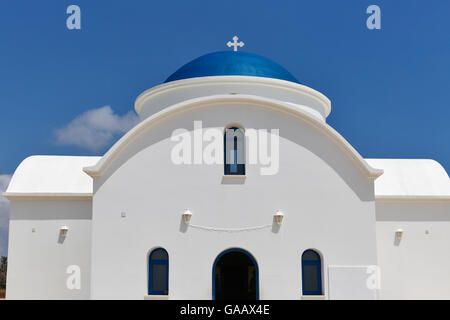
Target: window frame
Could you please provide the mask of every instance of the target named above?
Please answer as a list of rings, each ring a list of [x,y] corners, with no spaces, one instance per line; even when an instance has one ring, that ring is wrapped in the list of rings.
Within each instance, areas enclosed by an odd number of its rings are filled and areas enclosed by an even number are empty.
[[[246,160],[245,156],[246,146],[245,131],[242,127],[235,125],[230,125],[225,127],[223,135],[224,149],[224,176],[245,176],[246,172]],[[244,158],[244,163],[240,164],[238,163],[235,164],[237,168],[236,172],[231,172],[231,167],[234,164],[229,164],[227,161],[227,146],[227,130],[229,130],[232,129],[235,131],[239,130],[242,135],[242,150]],[[237,140],[234,141],[233,149],[231,150],[235,151],[235,157],[237,163],[239,157],[238,151],[239,153],[239,141],[237,141],[238,137],[234,135],[233,138]]]
[[[150,252],[148,260],[149,261],[148,266],[148,274],[149,272],[148,278],[149,282],[148,283],[148,295],[168,295],[169,291],[169,256],[167,251],[163,248],[155,248]],[[166,285],[167,291],[154,291],[153,288],[153,269],[154,265],[165,265],[166,267]],[[153,254],[159,251],[163,251],[167,255],[167,259],[166,260],[158,259],[152,259]]]
[[[311,296],[316,295],[318,296],[323,295],[322,276],[322,258],[320,254],[320,253],[315,250],[311,249],[308,249],[303,252],[301,257],[302,275],[302,294],[305,296]],[[317,278],[318,290],[312,290],[306,291],[305,288],[305,270],[304,266],[315,266],[316,268],[317,274]],[[317,260],[304,260],[304,255],[308,252],[312,252],[317,258]]]

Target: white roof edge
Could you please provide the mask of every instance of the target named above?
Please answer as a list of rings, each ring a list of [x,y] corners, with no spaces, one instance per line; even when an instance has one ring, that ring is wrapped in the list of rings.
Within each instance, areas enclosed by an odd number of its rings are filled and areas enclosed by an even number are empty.
[[[409,196],[395,195],[391,196],[383,195],[377,195],[379,196],[375,196],[375,200],[379,202],[450,202],[450,196],[448,195],[438,195],[434,196],[432,195],[426,196],[428,195],[418,196]]]
[[[384,169],[385,173],[375,182],[375,198],[380,201],[401,200],[426,201],[446,201],[450,196],[450,180],[446,171],[440,163],[432,159],[365,159],[373,167]]]
[[[51,200],[59,199],[70,200],[68,199],[75,200],[92,200],[93,194],[91,193],[17,193],[5,192],[1,195],[10,200],[14,200],[19,199],[23,200],[27,199],[34,200],[48,200],[53,199]]]
[[[48,156],[34,155],[23,160],[19,165],[15,171],[4,195],[9,199],[21,197],[37,197],[41,198],[45,197],[82,198],[87,198],[92,197],[93,189],[93,180],[83,170],[83,166],[94,165],[102,157],[92,156]]]

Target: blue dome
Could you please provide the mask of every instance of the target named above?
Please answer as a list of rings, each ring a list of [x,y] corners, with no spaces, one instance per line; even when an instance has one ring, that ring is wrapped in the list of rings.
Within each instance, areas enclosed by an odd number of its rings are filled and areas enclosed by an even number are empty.
[[[178,80],[198,77],[215,76],[229,76],[233,75],[265,77],[285,80],[298,83],[298,80],[292,76],[289,72],[278,64],[264,57],[254,54],[238,51],[221,51],[207,54],[195,59],[181,67],[166,80],[165,83]]]

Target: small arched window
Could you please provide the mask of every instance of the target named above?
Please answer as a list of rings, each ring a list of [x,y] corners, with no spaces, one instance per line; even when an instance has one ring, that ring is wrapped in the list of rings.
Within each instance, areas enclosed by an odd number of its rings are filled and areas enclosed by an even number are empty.
[[[235,127],[231,127],[224,130],[224,175],[245,175],[245,136],[244,132],[241,128]]]
[[[314,250],[308,249],[303,252],[302,257],[302,283],[303,295],[323,295],[322,286],[322,267],[321,258],[319,254]]]
[[[149,259],[149,276],[148,295],[168,295],[168,279],[169,265],[168,254],[166,250],[162,248],[158,248],[153,250],[150,254]]]

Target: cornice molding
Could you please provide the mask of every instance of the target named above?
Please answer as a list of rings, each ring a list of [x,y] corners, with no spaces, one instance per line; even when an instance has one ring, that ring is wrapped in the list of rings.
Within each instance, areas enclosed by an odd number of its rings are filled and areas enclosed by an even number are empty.
[[[92,201],[92,197],[93,197],[92,193],[35,193],[31,192],[17,193],[6,192],[2,194],[6,198],[11,201],[16,200],[25,201],[23,200],[34,201],[38,201],[59,200],[63,201],[67,200],[72,201]]]
[[[255,85],[263,87],[270,87],[289,91],[306,96],[322,106],[326,118],[331,113],[331,101],[323,94],[307,86],[284,80],[270,78],[251,76],[210,76],[208,77],[199,77],[179,80],[166,83],[159,85],[145,91],[138,96],[135,101],[135,111],[139,114],[141,113],[143,106],[147,101],[154,98],[159,95],[166,94],[176,90],[197,87],[220,86],[235,85],[240,86]]]

